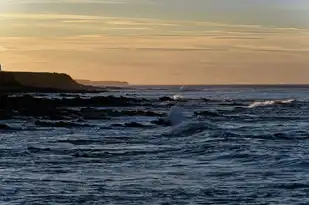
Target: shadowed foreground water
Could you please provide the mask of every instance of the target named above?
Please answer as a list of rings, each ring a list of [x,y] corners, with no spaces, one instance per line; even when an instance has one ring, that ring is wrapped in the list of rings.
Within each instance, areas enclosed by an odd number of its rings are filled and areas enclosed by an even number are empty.
[[[309,204],[309,140],[309,94],[305,88],[262,88],[186,87],[181,94],[185,99],[178,101],[158,101],[159,97],[178,95],[177,88],[171,87],[140,87],[117,91],[108,94],[142,97],[148,100],[146,104],[127,107],[108,107],[108,109],[132,111],[145,110],[167,115],[172,106],[176,104],[184,109],[185,120],[180,124],[172,127],[152,123],[160,118],[156,116],[139,116],[139,112],[133,116],[124,115],[101,119],[95,119],[84,121],[90,126],[84,127],[64,127],[42,126],[36,124],[37,117],[17,117],[0,121],[14,129],[0,131],[0,204],[7,204],[218,204]],[[138,126],[124,126],[129,122],[139,123]],[[107,109],[106,106],[94,109]]]

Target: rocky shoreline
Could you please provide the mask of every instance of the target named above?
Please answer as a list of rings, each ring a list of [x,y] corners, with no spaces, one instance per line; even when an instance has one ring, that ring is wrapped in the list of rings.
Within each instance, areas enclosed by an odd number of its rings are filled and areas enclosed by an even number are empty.
[[[4,94],[0,95],[0,122],[3,120],[18,119],[23,118],[36,120],[35,121],[34,125],[42,127],[82,127],[89,126],[86,122],[90,120],[108,120],[115,117],[134,116],[154,117],[159,119],[152,122],[155,125],[164,125],[163,121],[160,118],[166,117],[166,113],[162,113],[145,110],[130,109],[130,107],[141,106],[149,106],[152,104],[149,100],[141,98],[115,97],[116,96],[96,97],[86,98],[76,97],[48,98],[36,97],[29,95],[16,96]],[[120,125],[118,124],[113,126],[134,127],[144,127],[141,124],[133,122]],[[4,124],[0,125],[0,129],[10,129],[10,127]],[[122,109],[116,109],[113,107],[121,107]]]

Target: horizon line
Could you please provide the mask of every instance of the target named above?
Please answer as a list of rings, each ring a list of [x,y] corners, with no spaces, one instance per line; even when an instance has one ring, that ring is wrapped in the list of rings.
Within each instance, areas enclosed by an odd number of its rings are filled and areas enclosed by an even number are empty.
[[[246,83],[232,84],[234,83],[228,84],[132,84],[130,82],[128,86],[309,86],[309,83],[286,83],[282,84],[278,83],[270,83],[266,84],[258,83],[257,84],[251,83],[253,84]]]

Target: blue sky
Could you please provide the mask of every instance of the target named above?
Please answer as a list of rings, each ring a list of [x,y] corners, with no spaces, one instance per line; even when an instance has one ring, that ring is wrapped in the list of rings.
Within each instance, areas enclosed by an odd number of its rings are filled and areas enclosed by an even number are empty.
[[[309,81],[304,75],[307,71],[308,64],[307,55],[309,51],[309,0],[303,0],[181,0],[11,0],[0,2],[0,62],[4,63],[9,70],[27,70],[67,72],[77,78],[86,78],[98,80],[126,80],[136,83],[168,84],[183,83],[301,83]]]

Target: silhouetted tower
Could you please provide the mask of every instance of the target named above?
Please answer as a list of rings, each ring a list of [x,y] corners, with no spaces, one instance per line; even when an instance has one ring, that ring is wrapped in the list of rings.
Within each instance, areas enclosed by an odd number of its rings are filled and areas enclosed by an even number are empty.
[[[0,73],[2,70],[2,64],[0,64]]]

